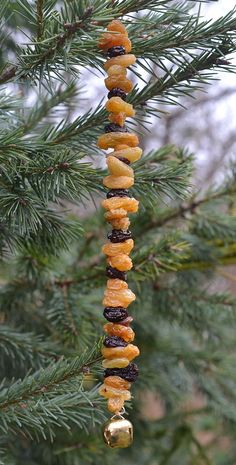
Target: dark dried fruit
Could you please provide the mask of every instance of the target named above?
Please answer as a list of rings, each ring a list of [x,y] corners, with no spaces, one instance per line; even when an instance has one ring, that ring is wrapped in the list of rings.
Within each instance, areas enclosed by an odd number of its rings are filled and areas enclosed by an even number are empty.
[[[119,279],[125,281],[127,281],[127,277],[126,273],[118,270],[117,269],[110,266],[109,265],[106,269],[106,276],[112,279]]]
[[[103,314],[106,319],[111,322],[119,322],[128,317],[128,313],[126,308],[122,307],[106,307],[104,310]]]
[[[126,159],[128,158],[122,157],[117,157],[119,160],[128,165],[130,165],[130,160]]]
[[[109,348],[118,347],[125,347],[129,344],[126,342],[121,338],[117,336],[107,336],[104,340],[103,345],[104,343],[104,346]]]
[[[114,229],[113,228],[112,232],[108,233],[107,238],[113,243],[118,243],[123,242],[128,239],[132,239],[132,235],[131,231],[128,230]]]
[[[114,88],[109,92],[107,96],[108,98],[109,99],[113,97],[119,97],[123,100],[125,101],[127,96],[127,94],[121,89],[116,87]]]
[[[107,56],[110,58],[116,57],[117,56],[124,55],[126,52],[124,47],[122,46],[114,46],[110,48],[107,51]]]
[[[107,124],[104,128],[104,129],[106,133],[115,132],[119,132],[124,133],[128,132],[128,130],[125,126],[121,126],[117,124],[113,123],[109,123],[111,124]]]
[[[129,382],[133,382],[137,380],[139,370],[138,369],[137,365],[133,363],[130,363],[127,367],[123,368],[107,368],[104,372],[104,377],[113,376],[118,376],[124,379]]]
[[[110,190],[109,190],[106,196],[109,200],[109,198],[118,197],[129,197],[130,195],[129,196],[129,191],[126,189],[112,189]]]

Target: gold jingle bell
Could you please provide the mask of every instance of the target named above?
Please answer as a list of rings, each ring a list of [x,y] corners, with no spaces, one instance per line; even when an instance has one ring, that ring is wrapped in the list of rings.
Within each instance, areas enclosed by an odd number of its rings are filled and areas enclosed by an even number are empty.
[[[133,440],[133,428],[132,423],[120,415],[116,415],[106,422],[103,428],[103,436],[105,444],[112,448],[127,448],[132,444]]]

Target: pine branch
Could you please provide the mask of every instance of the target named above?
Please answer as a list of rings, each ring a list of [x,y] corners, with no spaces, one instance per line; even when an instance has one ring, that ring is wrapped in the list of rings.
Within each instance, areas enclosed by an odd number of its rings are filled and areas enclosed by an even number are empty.
[[[160,150],[151,152],[148,154],[140,161],[135,164],[135,185],[133,189],[135,195],[137,194],[144,199],[145,204],[153,206],[154,199],[166,196],[177,199],[185,198],[189,196],[190,187],[189,184],[189,180],[192,173],[192,156],[187,157],[181,150],[176,150],[175,147],[167,146]],[[169,155],[169,159],[164,163],[162,159],[164,153]]]
[[[212,76],[208,73],[204,74],[199,72],[206,70],[214,69],[222,65],[221,59],[226,55],[233,52],[234,46],[223,43],[212,50],[204,51],[199,55],[189,62],[187,62],[172,73],[166,70],[164,65],[165,74],[164,76],[148,84],[139,92],[136,90],[131,95],[129,101],[141,108],[145,105],[145,112],[149,114],[155,114],[156,109],[151,106],[150,103],[163,103],[162,95],[164,98],[164,103],[169,103],[173,104],[174,98],[183,95],[190,95],[193,91],[193,89],[201,89],[202,85],[206,83]],[[226,63],[222,66],[227,66]]]
[[[106,24],[110,19],[132,11],[138,11],[144,8],[152,9],[157,11],[162,10],[162,5],[166,5],[166,0],[162,2],[139,2],[138,7],[136,2],[126,0],[126,5],[107,1],[103,3],[103,8],[97,0],[92,7],[84,7],[81,5],[77,5],[74,1],[70,2],[70,7],[66,7],[61,12],[60,21],[52,14],[47,20],[54,23],[54,29],[58,30],[58,34],[46,35],[44,39],[37,42],[33,42],[27,46],[19,58],[19,70],[14,66],[3,71],[0,77],[0,83],[6,82],[17,74],[18,78],[26,79],[30,78],[34,80],[38,77],[42,78],[42,70],[47,71],[48,75],[50,70],[58,75],[59,66],[65,69],[70,69],[71,73],[75,73],[74,66],[77,64],[85,65],[91,64],[95,65],[94,58],[90,51],[97,46],[96,40],[92,39],[90,43],[83,40],[83,48],[78,42],[73,43],[73,37],[80,33],[85,34],[86,30],[93,33],[93,23],[98,24]],[[193,15],[193,23],[195,27],[197,38],[201,39],[200,32],[208,38],[213,36],[215,29],[215,36],[225,34],[234,30],[234,20],[231,13],[224,17],[210,27],[206,24],[198,26],[196,18]],[[66,57],[61,49],[71,42],[69,55]],[[188,20],[186,28],[186,36],[193,29],[190,25]],[[181,4],[177,7],[185,13],[185,9]],[[71,22],[63,22],[63,18],[71,18]],[[97,65],[101,65],[101,55],[97,60]],[[54,66],[53,62],[57,57],[57,66]],[[180,45],[180,41],[174,44],[178,48]],[[173,17],[176,18],[176,9],[174,9]],[[169,15],[173,11],[170,8]],[[165,23],[165,11],[163,19]],[[153,47],[148,47],[149,51]],[[184,42],[183,47],[187,44]]]
[[[45,99],[40,99],[32,109],[25,119],[23,126],[23,134],[26,134],[30,132],[35,128],[36,128],[38,124],[42,123],[44,118],[45,118],[54,110],[58,111],[58,107],[61,103],[63,105],[73,97],[75,98],[77,94],[77,90],[74,82],[71,82],[64,88],[61,86],[57,89],[53,95],[53,96],[43,98]]]
[[[183,52],[185,56],[190,55],[197,50],[210,49],[215,48],[218,41],[219,46],[226,37],[228,42],[235,40],[235,25],[236,21],[234,9],[230,11],[224,16],[216,20],[200,21],[198,16],[186,14],[184,22],[176,26],[176,18],[177,12],[175,9],[168,11],[162,15],[153,14],[149,14],[136,21],[130,25],[130,34],[134,36],[134,53],[138,56],[156,60],[157,56],[159,61],[162,56],[170,61],[177,63],[176,58],[176,54],[178,50]],[[158,27],[158,35],[153,31]],[[166,20],[167,22],[168,27],[166,27]]]
[[[48,361],[54,359],[55,361],[58,357],[56,348],[53,344],[46,340],[43,340],[42,336],[37,336],[32,333],[28,333],[17,331],[5,325],[0,325],[0,339],[1,361],[1,369],[3,374],[8,367],[8,378],[10,375],[10,367],[9,360],[11,360],[11,364],[17,371],[24,369],[24,371],[31,366],[39,367],[43,365]]]
[[[95,423],[104,418],[100,406],[102,402],[95,389],[85,392],[76,378],[90,367],[95,365],[101,359],[97,355],[97,349],[91,353],[84,353],[81,357],[73,359],[71,362],[62,360],[44,369],[42,369],[34,374],[5,388],[3,385],[0,395],[0,405],[1,429],[4,434],[10,431],[16,432],[20,429],[24,434],[31,437],[48,436],[52,439],[55,435],[55,427],[60,426],[69,430],[72,423],[82,428],[88,428],[88,412],[92,416]]]
[[[197,199],[194,194],[192,201],[186,204],[182,204],[176,208],[168,208],[161,213],[160,211],[157,219],[152,219],[147,227],[143,226],[143,232],[147,232],[148,230],[157,228],[161,227],[174,220],[182,218],[188,218],[188,213],[193,214],[198,211],[198,208],[206,204],[210,204],[215,201],[221,200],[223,201],[231,198],[235,196],[236,192],[234,176],[227,182],[225,186],[214,191],[210,191],[207,196]]]
[[[223,244],[231,243],[236,241],[236,218],[231,216],[223,215],[220,216],[208,211],[199,212],[192,217],[190,228],[190,232],[198,236],[210,241],[217,241],[218,245]]]
[[[36,5],[37,23],[38,27],[37,28],[37,40],[40,41],[43,35],[43,29],[44,11],[44,0],[36,0]]]
[[[11,119],[11,118],[14,113],[14,117],[17,117],[16,112],[19,108],[20,101],[20,97],[9,95],[6,93],[2,92],[1,94],[0,92],[0,116],[2,120],[7,119]]]

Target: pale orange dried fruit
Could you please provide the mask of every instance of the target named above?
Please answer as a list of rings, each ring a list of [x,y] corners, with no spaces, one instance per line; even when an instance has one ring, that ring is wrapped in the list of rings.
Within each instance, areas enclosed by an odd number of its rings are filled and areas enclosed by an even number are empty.
[[[118,32],[123,34],[128,35],[128,33],[125,27],[121,22],[120,20],[113,20],[108,24],[107,29],[109,31]]]
[[[123,325],[119,324],[112,323],[108,323],[103,326],[104,330],[108,335],[112,336],[116,336],[120,337],[126,341],[126,342],[130,342],[134,340],[135,333],[134,332],[131,327],[127,327]]]
[[[138,146],[139,142],[139,140],[136,134],[132,133],[122,133],[115,132],[111,133],[106,133],[99,136],[97,143],[98,147],[102,149],[106,150],[110,148],[114,148],[119,144],[126,144],[130,146],[128,147],[134,147]]]
[[[117,124],[121,126],[124,126],[126,118],[126,114],[124,112],[121,112],[117,113],[110,113],[108,118],[110,122]]]
[[[121,209],[113,209],[109,211],[104,214],[105,219],[110,222],[113,220],[120,220],[127,216],[127,211],[125,209],[119,208]],[[115,228],[118,229],[123,229],[121,228]]]
[[[99,389],[99,394],[106,398],[119,397],[123,398],[125,400],[130,400],[131,396],[130,392],[127,390],[123,389],[119,389],[113,388],[107,385],[103,384]]]
[[[124,405],[124,399],[119,397],[111,397],[113,398],[109,398],[107,402],[108,410],[112,413],[116,414],[120,412],[122,409]]]
[[[121,229],[126,230],[128,229],[130,225],[130,221],[128,217],[122,217],[124,218],[114,219],[110,221],[112,225],[113,229]]]
[[[129,365],[129,360],[126,358],[114,358],[112,359],[107,359],[102,361],[102,364],[103,368],[124,368]]]
[[[125,150],[123,149],[129,148],[129,146],[125,144],[119,144],[116,146],[116,150]]]
[[[108,260],[109,265],[113,267],[113,268],[117,268],[120,271],[128,271],[132,268],[133,264],[132,261],[128,255],[124,254],[120,254],[113,257],[109,257]]]
[[[125,113],[127,117],[131,117],[135,115],[135,111],[132,104],[127,103],[119,97],[112,97],[107,101],[105,106],[107,111],[112,112],[118,113],[119,112],[123,112]]]
[[[124,67],[128,67],[132,65],[136,62],[136,58],[135,55],[131,54],[127,54],[125,55],[121,55],[110,59],[106,61],[104,65],[104,69],[107,71],[108,70],[110,66],[117,65],[123,66]]]
[[[117,290],[119,291],[107,289],[104,292],[104,298],[102,304],[103,302],[104,307],[123,307],[127,308],[135,299],[136,297],[134,293],[129,289]]]
[[[117,278],[113,279],[108,279],[107,282],[107,288],[110,289],[115,290],[128,289],[128,284],[124,281]]]
[[[124,91],[124,92],[129,93],[133,88],[134,87],[133,82],[122,74],[118,75],[113,75],[108,77],[104,80],[106,88],[111,91],[114,87],[118,87]]]
[[[131,383],[118,376],[109,376],[104,379],[104,384],[119,389],[130,389],[131,385]]]
[[[119,209],[120,208],[124,209],[128,212],[134,212],[134,213],[138,211],[139,201],[134,198],[126,197],[113,197],[108,199],[104,199],[102,202],[102,206],[107,210]]]
[[[127,71],[126,68],[123,67],[119,65],[114,65],[110,67],[107,72],[108,76],[117,75],[121,75],[125,76],[127,75]]]
[[[112,359],[117,357],[126,358],[130,360],[130,361],[137,357],[140,353],[138,347],[132,344],[129,344],[125,347],[113,347],[111,348],[103,347],[101,352],[102,352],[103,357],[107,359]]]
[[[122,46],[125,48],[125,52],[128,54],[131,50],[132,46],[130,39],[124,34],[118,33],[114,31],[115,32],[105,32],[101,37],[98,44],[100,49],[105,50],[105,51],[115,46]]]
[[[111,156],[115,157],[122,158],[122,157],[127,159],[131,162],[134,162],[140,159],[142,155],[143,152],[141,148],[137,147],[129,147],[122,150],[118,150],[118,146],[117,146],[115,151],[110,153],[109,156],[111,155]]]
[[[133,169],[121,160],[120,160],[117,158],[109,155],[107,158],[106,162],[110,173],[112,175],[119,176],[123,176],[134,177],[134,173]]]
[[[133,239],[127,239],[126,241],[118,243],[114,243],[110,242],[106,243],[102,248],[102,252],[107,255],[110,256],[115,256],[118,254],[129,254],[133,248],[134,247],[134,243]]]
[[[119,176],[109,175],[103,179],[103,185],[108,188],[111,189],[127,189],[131,187],[134,183],[134,179],[133,177],[123,176]]]

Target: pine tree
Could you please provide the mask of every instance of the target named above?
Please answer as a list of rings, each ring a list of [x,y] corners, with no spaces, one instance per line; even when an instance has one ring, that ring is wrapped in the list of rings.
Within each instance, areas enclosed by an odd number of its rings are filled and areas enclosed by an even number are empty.
[[[133,306],[137,341],[142,353],[139,362],[141,374],[133,390],[134,397],[127,411],[135,429],[134,446],[123,451],[111,451],[103,444],[100,429],[107,416],[106,405],[97,390],[102,378],[100,347],[103,320],[101,303],[105,280],[104,271],[105,261],[100,251],[105,236],[106,226],[101,209],[92,206],[102,199],[103,156],[96,146],[96,139],[102,132],[106,117],[102,101],[84,110],[81,70],[88,68],[91,72],[87,87],[103,77],[104,56],[97,47],[98,38],[112,18],[122,18],[128,29],[138,61],[135,71],[138,84],[128,98],[137,110],[136,129],[144,133],[151,129],[152,117],[164,117],[169,105],[181,105],[182,96],[192,97],[197,89],[205,90],[219,70],[234,71],[230,58],[236,47],[236,19],[234,10],[214,22],[201,19],[195,2],[176,2],[165,0],[17,0],[1,2],[0,107],[0,309],[0,353],[1,379],[0,402],[0,462],[11,465],[45,465],[110,464],[118,460],[131,464],[180,465],[230,465],[235,463],[236,398],[235,344],[236,302],[232,295],[218,292],[212,284],[226,265],[236,263],[236,223],[234,206],[236,199],[236,172],[234,163],[229,166],[227,176],[219,185],[200,191],[193,186],[194,156],[182,148],[170,145],[153,150],[135,164],[136,183],[133,192],[143,206],[132,222],[136,246],[133,258],[136,267],[130,274],[130,284],[139,297]],[[153,392],[162,408],[162,415],[150,421],[145,413],[145,397]],[[211,432],[212,441],[205,446],[199,438],[202,431]],[[228,451],[222,449],[222,438],[228,438]]]

